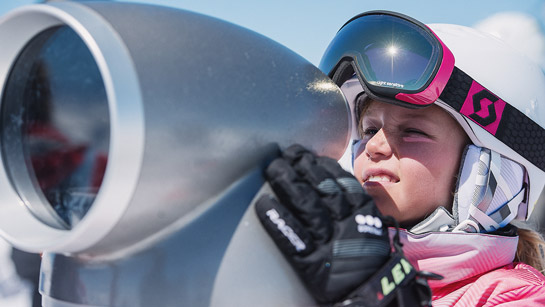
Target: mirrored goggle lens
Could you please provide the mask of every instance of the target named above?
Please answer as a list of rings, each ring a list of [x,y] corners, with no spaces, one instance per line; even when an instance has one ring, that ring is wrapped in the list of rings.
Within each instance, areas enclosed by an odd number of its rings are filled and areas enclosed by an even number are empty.
[[[441,46],[434,35],[428,29],[413,22],[393,15],[373,14],[357,18],[345,25],[339,32],[328,48],[320,65],[321,70],[329,72],[344,58],[348,57],[354,60],[361,76],[364,80],[373,90],[388,89],[393,89],[399,92],[417,92],[423,90],[433,78],[440,64],[442,55]]]

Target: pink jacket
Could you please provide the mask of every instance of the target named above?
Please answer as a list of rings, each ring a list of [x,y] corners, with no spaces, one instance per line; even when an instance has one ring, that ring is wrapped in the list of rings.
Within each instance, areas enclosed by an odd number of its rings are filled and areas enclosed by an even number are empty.
[[[429,282],[433,297],[433,306],[545,306],[545,277],[531,266],[521,263],[513,263],[519,237],[508,237],[495,235],[443,232],[433,232],[417,235],[401,229],[400,236],[405,255],[408,259],[417,269],[436,273],[445,277],[441,280]]]

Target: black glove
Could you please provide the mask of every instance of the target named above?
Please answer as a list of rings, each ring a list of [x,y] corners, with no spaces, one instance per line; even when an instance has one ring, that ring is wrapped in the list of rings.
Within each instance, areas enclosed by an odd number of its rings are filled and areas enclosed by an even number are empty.
[[[269,234],[302,279],[311,293],[319,303],[333,303],[341,300],[370,277],[374,273],[389,259],[390,247],[388,232],[382,218],[371,197],[365,193],[359,182],[349,173],[343,170],[335,160],[324,157],[318,157],[311,152],[295,144],[282,153],[282,157],[275,160],[268,167],[265,174],[280,202],[269,195],[261,196],[256,205],[257,215]]]

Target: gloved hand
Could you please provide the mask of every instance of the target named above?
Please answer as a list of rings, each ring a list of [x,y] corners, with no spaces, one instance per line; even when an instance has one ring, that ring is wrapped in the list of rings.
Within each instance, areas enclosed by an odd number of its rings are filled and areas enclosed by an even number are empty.
[[[389,259],[390,247],[388,232],[382,217],[371,198],[352,175],[341,168],[335,160],[324,157],[319,157],[299,145],[293,145],[283,152],[282,157],[275,160],[268,167],[265,175],[277,197],[279,202],[271,195],[262,196],[256,204],[257,215],[267,231],[303,281],[311,293],[319,303],[333,303],[341,300],[357,287],[363,283]]]

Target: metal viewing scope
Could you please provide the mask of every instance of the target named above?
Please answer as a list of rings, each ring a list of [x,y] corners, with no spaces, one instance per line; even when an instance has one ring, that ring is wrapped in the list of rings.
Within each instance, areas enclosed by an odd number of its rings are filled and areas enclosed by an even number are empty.
[[[57,2],[21,7],[0,18],[0,120],[1,149],[0,180],[0,234],[16,247],[31,252],[43,252],[40,288],[44,306],[253,306],[309,305],[314,303],[253,215],[252,201],[263,186],[262,169],[277,153],[277,148],[300,143],[323,155],[340,158],[349,140],[350,120],[348,107],[338,87],[313,65],[287,48],[254,32],[218,19],[187,11],[151,5],[107,2]]]

